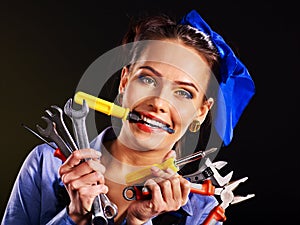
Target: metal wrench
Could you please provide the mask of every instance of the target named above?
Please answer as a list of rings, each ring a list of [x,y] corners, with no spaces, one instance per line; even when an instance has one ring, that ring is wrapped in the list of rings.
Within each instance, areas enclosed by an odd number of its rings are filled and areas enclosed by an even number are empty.
[[[65,105],[64,110],[66,114],[70,117],[73,123],[75,136],[76,137],[79,148],[89,148],[90,146],[86,128],[86,122],[85,124],[86,117],[89,111],[89,108],[84,99],[81,110],[74,110],[72,107],[72,99],[69,99]],[[100,194],[100,198],[103,205],[104,210],[103,214],[104,214],[106,218],[110,219],[114,218],[117,214],[118,213],[118,209],[116,205],[110,201],[106,195],[104,194]],[[97,206],[96,208],[102,209],[102,207]],[[98,202],[97,200],[96,204],[100,204]]]
[[[66,125],[63,118],[64,113],[62,109],[59,107],[55,105],[52,105],[51,108],[53,109],[54,113],[53,113],[49,110],[44,111],[48,114],[48,115],[51,120],[56,124],[56,127],[62,137],[71,148],[74,152],[74,150],[78,150],[78,148],[75,142]]]
[[[86,128],[86,118],[88,114],[89,110],[89,108],[86,103],[83,103],[83,104],[80,110],[74,110],[72,107],[72,99],[69,99],[66,103],[64,107],[64,111],[67,116],[69,116],[72,121],[73,126],[75,135],[75,138],[77,142],[79,149],[89,148],[90,146]]]
[[[100,194],[100,198],[103,205],[104,211],[105,216],[109,219],[111,219],[115,217],[118,213],[118,208],[115,204],[110,201],[106,194]]]
[[[39,133],[46,138],[50,138],[53,142],[55,142],[58,147],[62,153],[66,158],[73,152],[57,132],[55,125],[49,118],[43,116],[42,119],[46,121],[47,125],[48,126],[44,129],[38,125],[36,125],[36,127]]]

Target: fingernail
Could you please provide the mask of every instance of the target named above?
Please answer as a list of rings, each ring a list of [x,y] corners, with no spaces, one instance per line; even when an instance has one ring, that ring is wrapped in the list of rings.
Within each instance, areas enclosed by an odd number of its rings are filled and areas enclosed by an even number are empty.
[[[152,202],[150,202],[149,201],[148,206],[151,210],[153,207],[153,206]]]
[[[158,167],[154,166],[150,168],[152,169],[151,170],[152,172],[156,172],[156,173],[160,171],[160,169]]]
[[[172,150],[171,154],[171,158],[172,157],[176,158],[176,151]]]

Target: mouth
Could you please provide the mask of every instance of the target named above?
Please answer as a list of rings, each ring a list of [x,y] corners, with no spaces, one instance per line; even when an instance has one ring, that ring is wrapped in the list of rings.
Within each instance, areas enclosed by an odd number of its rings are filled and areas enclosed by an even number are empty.
[[[158,128],[168,132],[170,134],[175,132],[175,130],[171,128],[170,129],[170,125],[159,119],[151,115],[147,115],[139,113],[135,111],[134,110],[133,114],[139,118],[138,120],[133,121],[131,122],[141,123],[146,125],[150,127],[151,128]]]

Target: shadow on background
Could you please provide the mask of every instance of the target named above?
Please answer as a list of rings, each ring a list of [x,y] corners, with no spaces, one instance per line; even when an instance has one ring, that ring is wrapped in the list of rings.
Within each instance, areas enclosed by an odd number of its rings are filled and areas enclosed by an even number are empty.
[[[296,157],[298,144],[297,126],[299,122],[295,108],[299,100],[299,33],[296,7],[289,0],[283,3],[261,2],[223,1],[219,3],[215,1],[133,1],[117,3],[109,2],[103,5],[97,1],[90,1],[82,3],[53,1],[46,3],[1,3],[0,11],[2,26],[0,38],[1,58],[0,62],[1,80],[1,146],[2,144],[0,207],[2,216],[15,179],[24,159],[34,146],[42,142],[21,127],[21,122],[34,129],[36,124],[42,124],[41,117],[51,104],[62,107],[73,94],[82,75],[92,62],[102,54],[118,45],[126,29],[130,17],[146,11],[164,11],[179,18],[192,9],[196,9],[214,30],[220,34],[237,53],[248,68],[256,84],[257,92],[246,109],[235,130],[235,135],[231,145],[221,151],[216,159],[228,161],[228,170],[234,170],[233,180],[246,176],[250,177],[247,182],[239,186],[236,194],[256,193],[256,198],[231,206],[227,210],[227,224],[262,224],[266,222],[276,224],[287,224],[288,221],[295,222],[296,209],[290,204],[299,202],[299,195],[293,183],[296,179],[295,171],[299,171],[299,164]],[[103,117],[103,122],[108,119]]]

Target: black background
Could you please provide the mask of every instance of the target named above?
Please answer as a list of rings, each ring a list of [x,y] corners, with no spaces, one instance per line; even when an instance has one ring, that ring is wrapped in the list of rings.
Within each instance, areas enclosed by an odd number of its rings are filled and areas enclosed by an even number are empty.
[[[235,190],[239,194],[256,193],[256,198],[228,207],[226,211],[227,219],[226,224],[298,224],[297,207],[299,196],[297,182],[299,167],[298,156],[299,146],[298,132],[299,76],[299,10],[292,1],[280,1],[276,4],[272,1],[179,1],[140,1],[107,1],[65,1],[21,2],[0,3],[1,31],[0,37],[1,113],[1,176],[0,207],[2,216],[14,181],[23,161],[34,145],[41,143],[38,139],[21,127],[21,122],[33,127],[40,122],[45,109],[54,104],[61,106],[71,97],[82,75],[92,62],[105,52],[117,46],[126,29],[130,17],[145,12],[162,11],[180,18],[192,9],[196,9],[211,27],[223,37],[239,56],[242,62],[246,65],[256,84],[256,93],[247,107],[235,129],[232,143],[218,154],[218,159],[227,161],[229,169],[234,169],[234,180],[248,175],[248,181]]]

